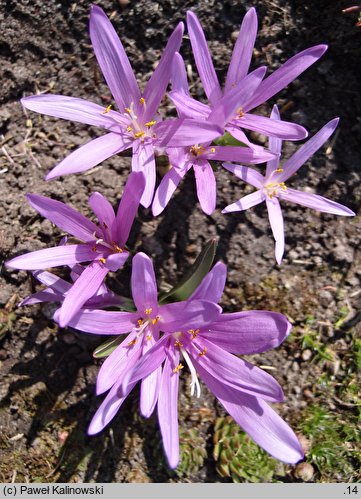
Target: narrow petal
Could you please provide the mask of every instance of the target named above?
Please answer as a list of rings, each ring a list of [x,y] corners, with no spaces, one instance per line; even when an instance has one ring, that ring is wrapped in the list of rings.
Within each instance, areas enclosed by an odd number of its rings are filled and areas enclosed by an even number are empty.
[[[213,170],[211,166],[208,161],[199,159],[193,166],[195,177],[196,183],[196,187],[198,199],[202,209],[207,215],[211,215],[215,209],[216,205],[216,181]]]
[[[141,96],[139,90],[134,74],[121,42],[111,23],[101,8],[96,5],[92,5],[89,26],[89,32],[95,54],[100,67],[107,83],[120,111],[123,112],[125,107],[130,107],[131,103],[137,103]]]
[[[337,215],[346,216],[355,216],[355,213],[344,205],[338,203],[318,195],[289,188],[280,194],[280,198],[294,203],[314,209],[323,212]]]
[[[85,244],[61,246],[43,249],[22,255],[14,258],[6,263],[6,266],[13,268],[24,270],[41,270],[45,268],[55,267],[65,265],[69,265],[71,266],[77,263],[91,261],[94,259],[94,253],[89,245]]]
[[[210,142],[223,134],[223,128],[213,123],[200,120],[185,118],[182,119],[166,120],[154,126],[155,132],[157,136],[155,140],[155,144],[160,147],[181,147],[195,144],[196,143],[205,143]]]
[[[145,253],[137,253],[134,257],[132,263],[132,269],[131,284],[133,299],[136,306],[140,314],[144,314],[146,309],[152,309],[153,314],[157,314],[158,307],[157,286],[153,265],[151,260]]]
[[[235,120],[239,126],[269,136],[274,136],[284,140],[301,140],[307,137],[307,132],[305,128],[299,125],[289,122],[281,120],[277,121],[267,117],[247,113],[241,118]]]
[[[220,161],[235,161],[245,163],[256,164],[263,163],[272,159],[275,157],[273,153],[263,148],[259,149],[253,149],[249,147],[227,146],[215,146],[208,149],[206,153],[202,154],[202,158],[212,159]]]
[[[190,96],[181,91],[174,89],[174,91],[169,92],[168,95],[176,107],[177,111],[180,116],[185,117],[197,119],[207,119],[207,118],[211,111],[211,108],[207,105],[196,100]]]
[[[143,172],[145,179],[145,186],[140,202],[145,208],[149,207],[153,199],[156,179],[156,169],[154,153],[154,145],[151,143],[141,143],[140,141],[136,141],[133,148],[132,167],[132,172]]]
[[[230,64],[228,69],[225,87],[225,94],[229,91],[247,75],[252,57],[258,26],[256,10],[252,7],[244,17],[236,43],[234,47]]]
[[[121,312],[97,310],[89,310],[83,309],[71,319],[68,325],[83,332],[101,335],[117,335],[130,332],[136,325],[139,318],[139,314],[131,312]],[[58,316],[56,313],[53,320],[58,320]]]
[[[263,147],[252,143],[249,140],[242,129],[238,127],[238,123],[237,120],[233,120],[229,122],[225,128],[225,130],[229,133],[236,139],[250,148],[254,150],[263,151],[264,149]]]
[[[329,122],[304,144],[289,158],[283,166],[283,172],[278,178],[280,182],[284,182],[294,174],[330,137],[338,125],[339,119],[335,118]]]
[[[272,198],[266,197],[266,203],[268,211],[268,215],[273,234],[275,241],[275,254],[276,260],[279,265],[281,264],[284,252],[285,241],[284,238],[284,227],[282,211],[278,199],[275,197]]]
[[[170,37],[160,60],[154,72],[146,85],[143,96],[145,100],[145,106],[144,121],[146,122],[152,119],[156,112],[164,95],[171,77],[172,65],[175,52],[179,50],[181,44],[184,28],[184,24],[180,22]]]
[[[173,370],[178,363],[177,357],[171,360],[167,357],[164,366],[161,381],[158,403],[158,419],[162,437],[162,441],[169,466],[173,469],[176,468],[179,462],[179,445],[178,422],[178,396],[179,372],[174,373]]]
[[[269,136],[269,150],[277,156],[269,161],[268,160],[266,171],[266,177],[269,177],[275,170],[279,168],[279,160],[282,148],[282,140],[274,136]],[[270,119],[280,121],[280,114],[277,105],[274,105],[271,114]]]
[[[257,171],[253,169],[240,165],[236,165],[229,163],[223,163],[222,166],[231,172],[235,174],[238,178],[259,189],[263,188],[264,181],[264,177]]]
[[[235,390],[228,386],[224,385],[215,378],[202,369],[199,369],[200,374],[209,388],[224,406],[227,411],[233,418],[253,439],[256,443],[262,447],[275,458],[288,463],[296,463],[301,460],[304,456],[301,446],[296,436],[289,426],[282,419],[268,404],[261,399]]]
[[[227,268],[225,264],[221,262],[217,262],[209,273],[205,277],[200,284],[193,293],[189,299],[192,300],[207,300],[215,303],[219,302],[223,293],[227,275]]]
[[[114,112],[110,113],[105,113],[105,107],[99,105],[83,99],[61,95],[45,94],[25,97],[21,100],[22,105],[27,109],[43,114],[64,119],[101,127],[110,130],[119,128],[111,117]]]
[[[62,161],[46,176],[46,180],[52,179],[58,176],[86,171],[112,156],[131,147],[132,140],[117,133],[110,132],[87,143],[74,151]]]
[[[169,333],[179,331],[185,331],[192,328],[194,329],[206,326],[216,320],[222,310],[219,306],[211,302],[202,300],[193,301],[187,300],[189,301],[170,303],[159,307],[158,312],[160,317],[159,322],[159,326],[162,331]]]
[[[94,296],[104,280],[108,272],[108,270],[101,262],[95,261],[87,267],[76,281],[68,292],[65,298],[59,313],[59,318],[58,318],[60,327],[65,327],[88,299]]]
[[[318,45],[305,50],[297,54],[291,58],[262,82],[245,109],[247,111],[252,109],[265,102],[285,87],[299,76],[303,72],[320,58],[327,49],[327,45]]]
[[[105,267],[109,270],[113,272],[115,272],[121,268],[125,263],[129,256],[129,252],[125,251],[122,251],[124,252],[110,254],[106,259]]]
[[[118,243],[120,247],[124,247],[129,236],[130,231],[137,213],[141,198],[144,191],[145,183],[145,175],[141,172],[132,172],[129,176],[120,202],[118,208],[115,221],[111,231],[113,235],[114,240]]]
[[[204,368],[210,374],[218,379],[224,384],[242,392],[247,393],[274,402],[281,402],[284,398],[282,388],[276,380],[266,372],[226,351],[209,341],[202,334],[202,337],[193,341],[188,350],[196,362]],[[200,350],[195,347],[196,343]],[[202,356],[198,353],[202,351]]]
[[[33,274],[36,279],[43,284],[47,286],[58,293],[64,294],[71,288],[72,284],[57,276],[56,275],[46,271],[35,271]]]
[[[50,198],[36,194],[28,194],[26,195],[28,203],[44,217],[48,219],[61,229],[84,242],[93,241],[95,238],[94,233],[99,233],[99,228],[87,218],[66,204]]]
[[[221,315],[216,322],[212,323],[202,335],[225,350],[231,353],[245,355],[259,353],[279,346],[289,334],[291,329],[291,325],[285,316],[275,312],[254,310]]]
[[[172,167],[162,179],[156,192],[153,200],[152,209],[153,215],[156,216],[160,214],[165,208],[178,185],[192,165],[190,164],[185,168],[178,168]]]
[[[156,404],[158,400],[158,396],[160,388],[161,380],[162,370],[161,366],[160,366],[143,379],[141,383],[140,396],[140,411],[144,418],[149,418],[153,412]],[[149,349],[155,345],[155,340],[153,336],[151,336],[143,341],[143,346],[142,355],[144,355]]]
[[[111,237],[110,230],[113,224],[115,217],[114,209],[107,199],[103,195],[98,192],[94,192],[90,197],[88,201],[93,211],[99,220],[101,229],[104,235],[104,239],[108,242],[111,242],[113,238]]]
[[[51,302],[49,303],[56,302],[61,302],[63,298],[63,295],[54,291],[50,289],[40,291],[33,294],[21,301],[18,306],[33,305],[33,304]]]
[[[227,206],[221,213],[228,213],[236,211],[240,211],[245,210],[259,204],[264,201],[266,197],[262,189],[245,196],[238,201],[234,203]]]
[[[189,90],[187,74],[184,61],[181,55],[177,52],[174,56],[172,70],[171,80],[172,86],[172,90],[176,92],[180,92],[188,96],[190,95]]]
[[[222,97],[222,93],[214,67],[203,30],[196,15],[192,11],[187,11],[187,25],[193,53],[197,68],[200,77],[206,94],[212,106],[216,104]]]

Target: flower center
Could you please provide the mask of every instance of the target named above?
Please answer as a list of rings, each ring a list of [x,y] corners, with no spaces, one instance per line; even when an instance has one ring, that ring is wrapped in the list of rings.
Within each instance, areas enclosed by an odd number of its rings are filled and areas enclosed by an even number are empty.
[[[271,199],[278,195],[279,190],[287,191],[287,187],[284,182],[273,182],[266,184],[264,187],[266,194],[270,200]]]

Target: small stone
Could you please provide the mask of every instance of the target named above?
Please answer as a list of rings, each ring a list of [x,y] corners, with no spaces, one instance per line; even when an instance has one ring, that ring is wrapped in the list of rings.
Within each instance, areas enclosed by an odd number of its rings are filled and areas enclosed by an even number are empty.
[[[314,475],[314,470],[313,466],[309,463],[304,462],[306,463],[301,463],[297,465],[294,473],[296,478],[297,478],[305,482],[307,482],[311,481]]]
[[[237,29],[235,32],[234,30],[231,34],[231,39],[234,44],[238,38],[239,34],[239,32]]]
[[[297,362],[293,362],[291,368],[293,372],[298,372],[300,368],[299,364]]]
[[[308,453],[311,447],[311,442],[302,434],[297,434],[297,437],[301,446],[302,449],[305,454],[309,454]]]
[[[129,0],[118,0],[118,2],[121,8],[127,7],[126,6],[129,4]]]
[[[312,355],[312,351],[309,349],[305,349],[302,353],[302,359],[305,361],[307,361],[311,359]]]

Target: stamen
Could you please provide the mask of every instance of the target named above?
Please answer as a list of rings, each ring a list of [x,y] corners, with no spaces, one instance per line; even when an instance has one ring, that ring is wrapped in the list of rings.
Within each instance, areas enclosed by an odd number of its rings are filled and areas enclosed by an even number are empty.
[[[274,171],[277,173],[280,173],[284,171],[283,168],[278,168]]]
[[[106,263],[106,259],[102,257],[101,258],[100,256],[99,261],[104,264]]]
[[[242,107],[241,107],[237,109],[237,117],[240,118],[244,117],[245,115],[244,111],[243,111]]]
[[[199,329],[193,330],[195,329],[192,329],[188,330],[188,333],[192,334],[191,335],[191,340],[194,340],[199,333],[200,331]]]
[[[96,246],[95,245],[91,248],[93,252],[96,252],[97,250]]]
[[[146,310],[145,308],[145,313],[146,315],[150,315],[152,312],[152,308],[147,308]]]
[[[190,152],[195,156],[199,156],[205,152],[205,148],[196,144],[190,148]]]
[[[131,111],[132,112],[130,108],[126,107],[125,110],[125,112],[129,114],[130,115],[131,115]]]
[[[111,243],[114,250],[115,250],[119,253],[122,253],[123,252],[122,248],[117,245],[113,240],[112,243]]]
[[[127,346],[132,346],[136,344],[137,340],[138,339],[134,339],[128,343]]]
[[[153,325],[157,324],[158,320],[159,322],[160,317],[159,316],[155,316],[157,317],[151,321]]]
[[[145,105],[145,100],[142,96],[139,100],[139,103],[143,105],[144,103]]]
[[[106,110],[102,112],[103,115],[109,113],[112,107],[112,105],[110,105],[105,109]]]
[[[127,126],[127,130],[128,132],[132,132],[132,128],[129,124],[129,126]]]
[[[183,346],[183,343],[182,343],[178,340],[177,339],[174,345],[175,347],[179,347],[179,348]]]
[[[205,355],[207,351],[207,348],[205,347],[202,352],[201,352],[198,354],[200,357]]]
[[[141,326],[145,323],[142,321],[144,320],[140,319],[138,320],[137,321],[138,325]]]
[[[154,126],[157,122],[154,120],[148,122],[147,123],[146,121],[145,126],[150,127]]]
[[[149,342],[153,337],[152,334],[148,334],[146,337],[146,338]]]
[[[197,398],[199,398],[201,393],[200,385],[198,379],[196,371],[192,363],[188,354],[185,349],[181,348],[181,351],[184,358],[187,364],[192,376],[191,381],[190,388],[191,386],[191,395],[193,396],[196,388],[197,394]]]
[[[136,138],[140,138],[144,136],[145,134],[145,132],[143,131],[138,132],[134,133],[134,137]]]
[[[213,146],[210,150],[211,153],[215,153],[216,150]]]
[[[172,372],[175,373],[179,372],[180,370],[184,368],[184,365],[180,363],[179,362],[178,366],[173,369]]]

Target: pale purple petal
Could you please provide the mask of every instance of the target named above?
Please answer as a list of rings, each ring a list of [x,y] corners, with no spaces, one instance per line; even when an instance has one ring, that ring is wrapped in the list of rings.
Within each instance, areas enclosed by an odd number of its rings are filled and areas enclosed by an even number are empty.
[[[242,180],[255,187],[259,189],[263,188],[264,181],[264,177],[257,171],[253,169],[240,165],[236,165],[229,163],[223,163],[222,166]]]
[[[73,265],[80,262],[92,261],[94,258],[94,253],[89,245],[85,244],[81,244],[77,245],[61,246],[43,249],[22,255],[14,258],[5,263],[7,267],[25,270],[41,270],[45,268],[55,267],[65,265]]]
[[[181,21],[175,29],[169,39],[159,62],[149,81],[147,82],[143,96],[145,100],[145,104],[144,121],[146,122],[152,119],[157,110],[160,103],[164,95],[171,77],[172,66],[174,54],[179,50],[181,44],[184,27],[183,23]]]
[[[83,332],[102,335],[117,335],[130,332],[135,326],[139,317],[139,314],[131,312],[112,311],[94,310],[81,310],[69,323],[68,325]],[[56,313],[54,320],[58,320],[58,316]]]
[[[145,185],[145,178],[143,172],[132,172],[129,176],[120,201],[117,212],[115,221],[112,227],[112,232],[114,239],[119,245],[119,246],[123,248],[129,236],[130,231],[137,213],[141,197],[143,193]]]
[[[197,68],[200,77],[206,94],[211,104],[214,105],[222,98],[222,93],[214,67],[203,30],[196,15],[192,11],[187,11],[187,25],[193,53]]]
[[[176,107],[179,115],[183,117],[187,117],[197,119],[207,119],[207,118],[211,111],[211,108],[207,105],[196,100],[182,91],[178,91],[174,90],[174,91],[168,93],[168,95]]]
[[[185,94],[185,95],[189,96],[188,79],[184,61],[181,55],[177,52],[174,56],[172,70],[171,82],[172,84],[172,90],[176,92],[180,92]]]
[[[110,232],[110,230],[113,224],[115,217],[114,209],[110,203],[103,195],[98,192],[94,192],[90,197],[88,201],[93,211],[97,217],[99,221],[102,232],[104,236],[105,241],[112,242],[112,238]]]
[[[73,285],[66,295],[60,310],[58,319],[60,327],[65,327],[88,299],[95,295],[105,278],[108,272],[108,270],[101,262],[95,261],[87,267]]]
[[[261,146],[251,143],[247,137],[242,129],[238,127],[236,120],[233,120],[229,122],[225,128],[225,130],[229,133],[236,139],[239,141],[252,149],[260,152],[264,150],[265,149]]]
[[[282,140],[274,136],[269,136],[269,147],[270,151],[276,154],[276,157],[268,161],[266,171],[266,177],[269,177],[275,170],[279,168],[279,161],[282,148]],[[274,105],[271,114],[270,119],[280,121],[280,114],[277,105]]]
[[[92,5],[89,26],[89,32],[95,54],[100,67],[107,83],[120,111],[123,112],[125,107],[130,107],[131,103],[137,103],[141,97],[137,83],[127,56],[120,40],[111,23],[101,8],[96,5]]]
[[[258,149],[253,149],[249,147],[227,146],[213,146],[215,147],[208,148],[205,153],[201,154],[203,158],[216,160],[221,161],[235,161],[245,163],[256,164],[263,163],[270,160],[274,158],[274,154],[267,150],[262,148]]]
[[[22,105],[27,109],[40,113],[51,116],[97,126],[107,129],[116,131],[119,127],[112,118],[113,113],[105,112],[105,107],[83,99],[61,95],[45,94],[26,97],[21,100]]]
[[[141,383],[140,394],[140,411],[143,417],[149,418],[153,412],[158,399],[158,397],[161,381],[162,369],[159,365],[155,370],[143,379]],[[142,355],[144,355],[149,349],[155,345],[155,340],[153,336],[148,337],[143,342],[143,348]]]
[[[247,393],[274,402],[281,402],[284,398],[282,388],[274,378],[266,372],[226,351],[209,341],[203,335],[198,337],[188,346],[188,351],[199,366],[200,365],[210,374],[218,379],[224,384],[242,392]]]
[[[199,286],[198,286],[189,299],[192,300],[207,300],[215,303],[219,302],[223,293],[224,288],[226,280],[227,272],[227,268],[225,264],[221,262],[217,262],[212,269],[204,278]]]
[[[202,335],[225,350],[232,353],[245,355],[259,353],[279,346],[289,334],[291,329],[291,325],[285,316],[276,312],[254,310],[221,315],[216,322],[212,323]]]
[[[335,118],[329,122],[295,152],[286,162],[283,166],[283,171],[278,178],[280,182],[284,182],[294,174],[330,137],[338,125],[339,119]]]
[[[133,299],[136,306],[140,314],[143,315],[146,309],[152,309],[152,314],[156,315],[158,309],[157,286],[153,265],[151,260],[145,253],[137,253],[132,260],[132,269],[131,284]]]
[[[46,180],[52,179],[58,176],[86,171],[112,156],[131,147],[132,140],[117,133],[109,133],[97,138],[80,147],[73,152],[62,161],[46,176]]]
[[[279,197],[288,201],[304,206],[323,212],[337,215],[346,216],[355,216],[354,212],[345,206],[336,202],[315,194],[301,191],[289,188],[287,188],[287,191],[280,192]]]
[[[209,388],[224,406],[227,411],[233,418],[253,439],[256,443],[262,447],[275,458],[288,463],[296,463],[301,460],[304,456],[301,446],[296,436],[289,426],[282,419],[268,404],[261,399],[235,390],[230,387],[226,386],[216,379],[208,374],[204,369],[200,368],[199,371],[202,378]]]
[[[129,252],[125,251],[124,251],[120,253],[114,253],[107,256],[105,266],[108,269],[113,272],[115,272],[121,268],[129,257]]]
[[[159,320],[159,326],[162,331],[168,333],[203,327],[213,322],[220,314],[222,310],[218,305],[210,302],[201,300],[193,301],[189,301],[177,302],[159,306],[158,313],[160,317]]]
[[[233,121],[240,127],[255,131],[258,133],[270,136],[274,136],[286,140],[301,140],[307,137],[307,132],[305,128],[297,124],[280,120],[281,121],[272,120],[271,118],[247,113],[243,117]]]
[[[252,7],[244,17],[236,43],[234,47],[230,64],[228,69],[225,87],[225,93],[232,89],[243,78],[247,75],[252,57],[258,26],[256,10]]]
[[[213,123],[200,120],[185,118],[182,119],[166,120],[154,126],[154,130],[157,136],[154,140],[155,144],[160,147],[181,147],[195,144],[196,143],[207,143],[220,136],[223,135],[223,128]]]
[[[54,291],[50,289],[40,291],[33,294],[21,301],[18,306],[32,305],[34,304],[46,302],[58,302],[62,301],[63,297],[63,295]]]
[[[190,163],[186,168],[180,168],[172,167],[162,179],[155,193],[152,206],[152,211],[154,216],[158,215],[163,211],[177,187],[179,183],[183,178],[184,176],[192,166]]]
[[[175,351],[174,356],[171,360],[167,356],[164,367],[161,380],[161,384],[158,401],[158,419],[162,437],[162,441],[169,466],[173,469],[176,468],[179,462],[179,445],[178,422],[178,396],[179,372],[174,373],[173,370],[178,364],[179,355]]]
[[[276,260],[279,265],[281,264],[284,252],[285,241],[284,236],[284,227],[282,211],[278,200],[275,196],[270,199],[267,195],[266,199],[266,203],[268,211],[268,215],[271,227],[275,241],[275,256]]]
[[[60,228],[65,231],[84,242],[93,241],[95,240],[94,232],[99,233],[98,226],[80,213],[64,203],[47,197],[36,194],[28,194],[26,195],[28,203],[44,217],[48,219]]]
[[[264,201],[266,197],[262,189],[245,196],[238,201],[234,203],[227,206],[221,213],[228,213],[236,211],[242,211],[257,205]]]
[[[61,294],[66,293],[71,287],[73,285],[56,275],[46,271],[35,271],[33,274],[36,279],[43,284],[47,286],[57,292]]]
[[[209,162],[205,160],[198,159],[196,163],[194,163],[193,167],[195,176],[197,196],[202,209],[207,215],[211,215],[215,209],[216,205],[216,181],[213,170]]]
[[[132,167],[132,172],[143,172],[145,179],[145,186],[140,202],[145,208],[149,207],[153,198],[156,179],[156,169],[154,153],[154,147],[152,143],[143,143],[140,141],[136,141],[133,148]]]
[[[265,102],[285,87],[299,76],[303,72],[320,58],[327,49],[327,45],[318,45],[305,50],[297,54],[291,58],[261,83],[251,100],[247,104],[245,110],[247,111],[252,109]]]

